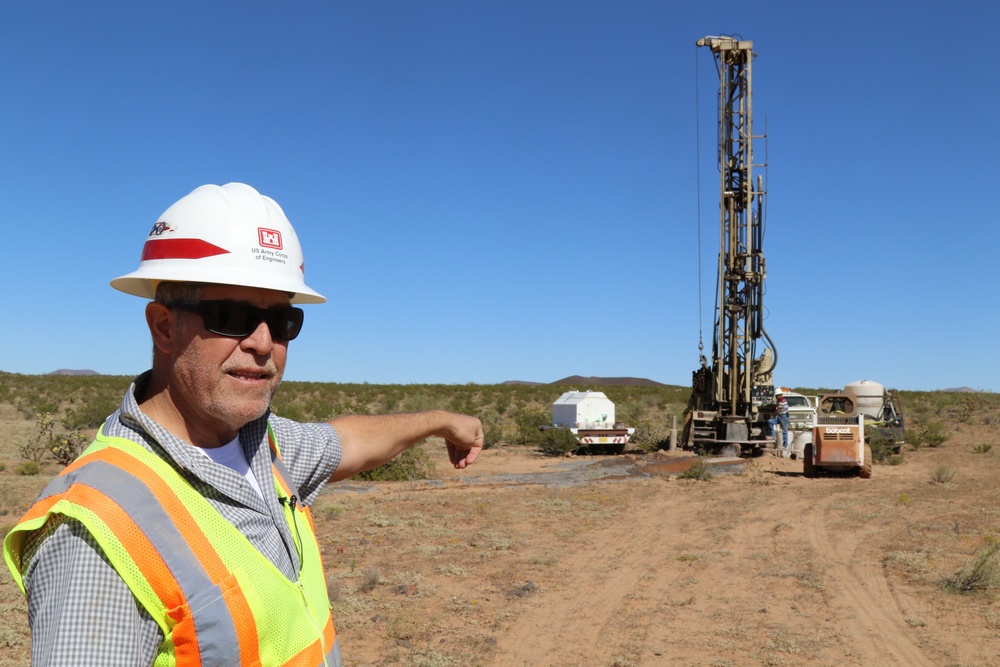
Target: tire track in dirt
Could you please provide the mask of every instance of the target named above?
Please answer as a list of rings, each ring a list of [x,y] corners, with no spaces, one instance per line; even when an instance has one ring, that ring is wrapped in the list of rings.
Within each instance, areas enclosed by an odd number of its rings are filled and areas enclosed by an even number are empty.
[[[837,532],[832,536],[828,526],[828,512],[818,509],[810,511],[806,524],[809,541],[824,570],[824,580],[832,597],[832,604],[845,611],[843,629],[845,637],[853,648],[865,655],[867,664],[896,665],[903,667],[935,667],[935,663],[918,646],[902,614],[903,604],[891,589],[884,575],[881,563],[864,548],[864,538],[854,533]]]
[[[645,639],[658,617],[657,609],[671,598],[671,590],[686,571],[669,556],[678,549],[678,535],[683,535],[683,543],[693,550],[709,548],[711,537],[688,517],[680,515],[671,506],[671,493],[657,493],[628,513],[624,520],[587,532],[587,543],[560,558],[560,567],[574,573],[568,580],[587,581],[586,585],[542,591],[503,634],[494,664],[500,666],[610,664],[616,655],[633,650],[646,651]],[[628,550],[628,545],[642,544],[641,548]]]

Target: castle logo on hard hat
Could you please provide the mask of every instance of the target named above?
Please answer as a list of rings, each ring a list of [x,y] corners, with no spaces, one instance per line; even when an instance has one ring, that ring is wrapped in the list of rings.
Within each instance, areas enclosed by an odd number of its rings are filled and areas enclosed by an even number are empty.
[[[282,250],[282,240],[280,231],[272,229],[262,228],[258,228],[259,244],[262,247],[272,248],[278,250]]]

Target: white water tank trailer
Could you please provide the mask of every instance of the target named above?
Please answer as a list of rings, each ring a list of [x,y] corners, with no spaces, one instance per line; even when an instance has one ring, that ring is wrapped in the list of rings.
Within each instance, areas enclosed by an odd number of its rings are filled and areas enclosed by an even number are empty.
[[[565,427],[611,427],[615,421],[615,405],[603,392],[581,391],[570,391],[561,395],[552,405],[552,417],[553,425]]]
[[[569,391],[561,395],[552,405],[552,426],[556,428],[566,428],[574,434],[581,445],[599,444],[618,445],[622,452],[636,429],[615,422],[615,404],[602,392],[584,391]]]

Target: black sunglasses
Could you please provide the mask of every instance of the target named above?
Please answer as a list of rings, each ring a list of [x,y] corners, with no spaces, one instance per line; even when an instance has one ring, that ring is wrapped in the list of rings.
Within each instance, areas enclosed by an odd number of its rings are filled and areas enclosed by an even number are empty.
[[[300,333],[304,318],[303,309],[291,306],[277,306],[266,309],[256,307],[244,302],[220,300],[209,300],[196,302],[175,302],[168,306],[200,315],[203,320],[204,328],[212,333],[229,337],[243,338],[252,334],[263,320],[267,323],[272,339],[279,342],[291,341]]]

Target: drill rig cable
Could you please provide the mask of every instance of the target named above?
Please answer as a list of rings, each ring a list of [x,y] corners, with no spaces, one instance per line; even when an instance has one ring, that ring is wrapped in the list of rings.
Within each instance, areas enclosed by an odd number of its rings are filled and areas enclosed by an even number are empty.
[[[698,302],[699,348],[700,361],[704,362],[702,295],[702,274],[701,257],[702,253],[701,240],[701,213],[700,180],[700,116],[699,95],[700,97],[698,58],[698,47],[695,45],[695,85],[696,147],[696,182],[697,218],[696,222],[697,230],[697,268]]]
[[[773,372],[777,365],[778,355],[776,347],[764,328],[761,325],[760,332],[767,341],[768,347],[772,352],[772,363],[768,369],[760,371],[760,374],[765,375]]]

